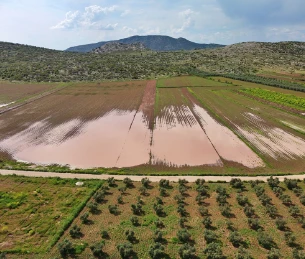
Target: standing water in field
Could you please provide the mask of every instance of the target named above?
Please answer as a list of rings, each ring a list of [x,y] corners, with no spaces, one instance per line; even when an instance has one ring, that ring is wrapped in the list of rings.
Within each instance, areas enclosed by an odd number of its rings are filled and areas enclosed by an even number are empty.
[[[213,165],[222,166],[222,163],[218,155],[204,132],[197,121],[194,117],[189,107],[183,105],[181,106],[170,106],[163,108],[161,117],[156,117],[156,125],[154,130],[152,148],[152,164],[162,164],[176,166],[186,166]]]

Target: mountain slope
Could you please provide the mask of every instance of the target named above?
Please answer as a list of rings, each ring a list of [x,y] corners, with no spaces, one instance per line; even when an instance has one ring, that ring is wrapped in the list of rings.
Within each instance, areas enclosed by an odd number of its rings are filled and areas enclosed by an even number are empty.
[[[144,44],[139,42],[135,43],[128,44],[116,42],[109,42],[102,46],[91,51],[93,53],[99,53],[97,54],[104,53],[118,52],[133,51],[143,51],[148,50],[144,45]]]
[[[142,43],[148,48],[155,51],[168,51],[185,50],[202,49],[213,48],[224,47],[224,45],[214,44],[201,44],[192,42],[187,40],[188,39],[180,38],[176,39],[168,36],[154,35],[150,35],[148,36],[134,36],[127,38],[121,39],[116,41],[112,41],[100,42],[92,44],[82,45],[68,48],[66,51],[73,52],[89,52],[106,44],[110,42],[117,42],[121,43],[130,44],[138,42]]]

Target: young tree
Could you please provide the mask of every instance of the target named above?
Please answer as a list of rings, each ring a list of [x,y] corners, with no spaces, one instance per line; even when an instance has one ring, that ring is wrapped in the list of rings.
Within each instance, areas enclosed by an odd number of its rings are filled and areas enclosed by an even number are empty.
[[[256,218],[248,218],[248,223],[251,229],[258,230],[260,227],[259,220]]]
[[[285,220],[283,218],[280,218],[276,219],[275,223],[278,229],[284,231],[286,230],[286,224],[287,224]]]
[[[191,259],[195,257],[195,255],[196,251],[194,247],[188,244],[183,244],[179,249],[179,255],[181,259]]]
[[[191,236],[189,232],[185,229],[180,229],[179,231],[178,229],[177,236],[178,240],[182,243],[187,243],[190,239]]]
[[[62,257],[67,257],[65,256],[71,255],[75,253],[75,249],[73,247],[71,242],[67,239],[65,239],[65,240],[59,243],[58,245],[58,249]]]
[[[109,234],[106,230],[102,230],[101,233],[101,237],[104,239],[108,239],[109,238]]]
[[[281,257],[280,253],[278,249],[272,247],[268,253],[267,258],[268,259],[280,259]]]
[[[105,242],[103,241],[96,243],[90,246],[90,248],[92,252],[95,257],[102,257],[104,253],[103,251],[104,245],[105,247]]]
[[[122,195],[119,195],[117,199],[118,204],[123,204],[124,203]]]
[[[149,254],[152,259],[159,259],[163,257],[165,248],[164,247],[161,243],[155,242],[157,243],[155,243],[151,245],[149,250]]]
[[[129,259],[134,253],[132,245],[129,243],[123,243],[125,244],[121,244],[117,245],[117,249],[122,259]]]
[[[74,238],[78,238],[82,236],[81,230],[80,227],[76,226],[78,225],[73,225],[73,227],[71,228],[69,232],[71,237]]]
[[[137,226],[139,226],[139,221],[138,217],[135,216],[131,216],[133,217],[130,217],[130,222],[131,220],[132,225]]]
[[[127,240],[132,243],[136,241],[136,239],[135,234],[133,230],[126,230],[125,233]]]
[[[243,239],[241,235],[236,231],[232,231],[231,233],[230,231],[229,240],[232,244],[234,247],[238,247],[243,243]]]
[[[223,253],[221,247],[219,243],[211,242],[213,243],[209,243],[204,250],[204,252],[207,257],[207,259],[222,259],[224,258]]]
[[[161,228],[165,227],[164,223],[159,219],[157,219],[154,223],[157,228]]]
[[[210,228],[212,227],[212,221],[210,217],[208,216],[207,216],[203,218],[202,222],[205,227],[209,229]]]
[[[154,234],[155,236],[154,235],[154,240],[155,242],[159,242],[162,243],[163,241],[163,234],[160,230],[156,230]]]
[[[116,185],[114,177],[109,177],[107,180],[109,186],[111,187],[115,187]]]
[[[149,188],[151,181],[146,177],[144,178],[142,178],[141,182],[142,184],[146,189]]]
[[[296,239],[295,235],[294,235],[290,232],[285,232],[285,241],[288,246],[293,247],[296,245]]]
[[[126,177],[125,179],[124,177],[123,183],[125,184],[126,188],[132,188],[134,186],[132,180],[130,178]]]
[[[250,255],[245,248],[241,247],[240,246],[235,257],[237,259],[253,259]]]
[[[203,235],[204,233],[204,238],[205,240],[208,244],[213,242],[217,241],[218,236],[217,236],[215,232],[211,230],[205,229]]]
[[[89,202],[87,206],[88,206],[90,212],[94,214],[98,212],[98,204],[95,202]]]
[[[108,209],[110,213],[114,215],[118,215],[119,213],[118,206],[116,205],[108,205]]]
[[[236,199],[239,205],[244,206],[247,204],[249,204],[249,201],[247,197],[241,194],[237,194]]]
[[[272,238],[266,233],[262,231],[259,231],[257,237],[258,243],[264,248],[269,250],[273,247],[275,247],[275,244]]]
[[[267,179],[267,181],[269,185],[272,189],[276,187],[278,187],[278,186],[280,183],[279,178],[276,177],[275,179],[272,175],[271,177]]]
[[[82,223],[84,224],[88,224],[89,220],[89,213],[88,212],[84,212],[86,213],[82,214],[80,218]]]

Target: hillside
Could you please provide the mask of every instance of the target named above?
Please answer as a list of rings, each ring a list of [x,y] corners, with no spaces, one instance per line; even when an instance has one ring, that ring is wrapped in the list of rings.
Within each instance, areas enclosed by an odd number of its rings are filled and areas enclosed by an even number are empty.
[[[7,80],[56,82],[65,81],[85,81],[108,80],[152,78],[163,76],[175,75],[184,73],[189,69],[195,69],[215,73],[248,74],[253,74],[262,71],[279,71],[288,72],[305,70],[305,43],[301,42],[257,43],[242,43],[236,44],[223,48],[199,50],[167,52],[144,51],[140,53],[133,52],[123,53],[119,52],[107,53],[103,55],[97,55],[94,53],[80,53],[59,51],[12,43],[0,42],[0,79]]]
[[[143,43],[139,42],[128,44],[116,42],[109,42],[102,46],[95,49],[90,52],[99,54],[104,53],[118,52],[123,51],[121,52],[130,51],[141,51],[148,50],[144,45]]]
[[[134,36],[114,41],[99,42],[97,43],[77,46],[68,48],[66,51],[75,52],[89,52],[106,44],[110,42],[115,42],[127,44],[130,44],[139,42],[144,44],[148,48],[152,50],[159,51],[165,51],[188,50],[200,49],[215,48],[222,47],[225,45],[213,44],[203,44],[195,43],[183,38],[176,39],[168,36],[152,35],[147,36]]]

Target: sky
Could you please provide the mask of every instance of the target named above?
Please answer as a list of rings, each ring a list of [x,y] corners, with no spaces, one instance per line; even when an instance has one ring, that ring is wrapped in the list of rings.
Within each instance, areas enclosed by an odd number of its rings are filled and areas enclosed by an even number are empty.
[[[19,43],[48,48],[62,50],[72,46],[124,38],[135,35],[168,35],[176,38],[181,37],[200,43],[209,43],[230,44],[248,41],[266,41],[270,42],[283,41],[305,41],[305,0],[174,0],[43,0],[0,0],[0,41]]]

